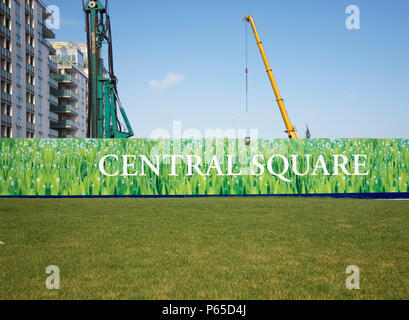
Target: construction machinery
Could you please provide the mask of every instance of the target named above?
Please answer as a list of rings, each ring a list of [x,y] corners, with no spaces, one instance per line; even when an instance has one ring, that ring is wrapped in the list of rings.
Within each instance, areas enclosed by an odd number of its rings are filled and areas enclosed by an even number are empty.
[[[242,19],[248,22],[251,26],[259,49],[266,69],[269,79],[276,97],[276,99],[286,127],[286,132],[291,140],[293,138],[298,138],[297,132],[295,127],[293,127],[290,121],[287,111],[285,107],[284,102],[281,96],[277,85],[271,69],[268,61],[261,41],[257,30],[254,21],[253,17],[254,16],[250,15]],[[246,74],[248,72],[246,67]]]
[[[130,124],[124,109],[121,104],[118,94],[117,85],[117,79],[114,72],[113,53],[112,37],[110,19],[108,12],[108,0],[103,4],[101,0],[83,2],[83,10],[85,11],[88,58],[89,94],[88,109],[88,138],[128,138],[134,135]],[[102,54],[102,49],[105,42],[108,46],[108,62],[109,66],[108,70],[105,69]],[[118,110],[125,124],[122,124],[119,117]]]

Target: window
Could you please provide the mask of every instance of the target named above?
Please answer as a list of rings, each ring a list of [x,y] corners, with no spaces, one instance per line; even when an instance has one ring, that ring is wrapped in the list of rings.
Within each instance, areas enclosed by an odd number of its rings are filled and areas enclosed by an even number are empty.
[[[21,65],[22,63],[22,49],[21,44],[17,43],[16,49],[17,63]]]
[[[15,3],[16,7],[16,20],[18,21],[22,20],[21,19],[20,11],[21,7],[19,2],[17,2]]]
[[[41,113],[42,113],[42,107],[43,109],[42,102],[42,96],[39,95],[39,96],[37,100],[38,104],[38,107]]]
[[[17,64],[16,65],[16,81],[17,85],[22,85],[22,74],[21,65]]]
[[[12,138],[12,131],[10,127],[5,126],[1,126],[1,136],[7,138]]]
[[[16,22],[16,39],[18,44],[22,43],[21,42],[21,25],[18,21],[20,20],[17,20]]]
[[[37,15],[39,25],[41,25],[42,21],[42,11],[40,10],[38,10]]]
[[[21,127],[22,125],[22,116],[21,107],[18,107],[17,110],[17,115],[16,122],[18,127]],[[21,137],[20,135],[19,137]]]
[[[18,86],[17,84],[17,104],[18,106],[22,106],[23,100],[22,90],[21,86]]]
[[[42,117],[43,116],[39,115],[38,120],[38,128],[39,132],[42,132]]]

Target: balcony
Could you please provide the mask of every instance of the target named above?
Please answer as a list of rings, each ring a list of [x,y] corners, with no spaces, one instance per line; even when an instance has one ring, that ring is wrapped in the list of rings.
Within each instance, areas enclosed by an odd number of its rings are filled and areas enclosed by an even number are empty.
[[[11,126],[12,124],[12,120],[11,116],[3,114],[1,114],[1,123],[4,125]]]
[[[46,22],[42,22],[42,37],[45,39],[55,39],[55,35],[53,31],[47,27],[48,26],[44,23]]]
[[[26,43],[26,51],[30,53],[30,54],[34,56],[34,51],[35,51],[33,46],[29,45],[31,44]]]
[[[11,73],[5,70],[1,69],[0,75],[1,73],[1,78],[2,80],[11,81]]]
[[[32,74],[36,73],[35,72],[35,67],[27,63],[26,66],[26,71]]]
[[[43,2],[42,0],[38,0],[42,7],[42,19],[45,20],[51,16],[52,14],[47,8],[47,7]]]
[[[58,115],[52,112],[49,112],[49,120],[53,122],[58,122],[59,120],[59,119]]]
[[[34,132],[35,130],[35,124],[30,122],[26,122],[26,129],[27,131]]]
[[[0,12],[9,17],[10,17],[10,8],[6,6],[3,2],[0,2]]]
[[[7,93],[3,92],[1,92],[1,100],[7,103],[11,103],[11,95]]]
[[[26,83],[26,90],[33,94],[35,93],[35,87],[34,85],[30,83]]]
[[[44,39],[40,42],[46,46],[49,51],[49,55],[53,56],[56,55],[56,49],[46,40]]]
[[[9,60],[11,60],[11,53],[8,49],[1,47],[0,48],[0,53],[1,57],[5,58]]]
[[[26,111],[31,113],[35,113],[35,105],[31,103],[28,103],[27,101],[26,106]]]
[[[34,11],[32,7],[28,4],[26,2],[25,7],[25,12],[33,16]]]
[[[58,98],[50,93],[49,97],[48,101],[49,100],[51,106],[57,106],[59,103]]]
[[[57,113],[62,113],[67,114],[78,115],[78,110],[76,107],[69,105],[58,105],[60,106],[55,106],[51,107],[51,111]]]
[[[50,87],[54,89],[58,89],[58,82],[52,78],[49,78],[49,83]]]
[[[51,90],[51,94],[59,98],[62,98],[77,101],[78,99],[78,97],[76,93],[70,90]]]
[[[11,31],[2,24],[0,24],[0,34],[5,37],[9,39],[11,38]]]
[[[49,138],[57,138],[59,137],[59,133],[58,131],[53,129],[49,129]]]
[[[50,69],[56,73],[57,73],[58,70],[57,63],[56,63],[50,59],[48,60],[48,64],[50,68]]]
[[[51,123],[51,127],[54,129],[64,129],[77,130],[78,128],[78,124],[75,122],[71,120],[59,120],[59,121]]]
[[[26,33],[27,32],[32,36],[34,36],[34,28],[27,24],[25,26]]]
[[[52,78],[61,83],[63,83],[74,87],[78,87],[79,83],[77,79],[74,77],[70,75],[57,74],[54,74],[53,76],[52,74]]]
[[[60,65],[66,70],[67,70],[77,73],[78,71],[78,67],[74,64],[72,62],[68,62],[66,61],[64,62],[60,62]]]

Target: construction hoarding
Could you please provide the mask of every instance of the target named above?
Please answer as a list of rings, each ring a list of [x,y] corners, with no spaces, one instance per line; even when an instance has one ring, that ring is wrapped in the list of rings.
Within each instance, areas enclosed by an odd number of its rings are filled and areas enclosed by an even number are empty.
[[[19,139],[0,139],[0,196],[168,196],[245,195],[288,195],[402,193],[409,193],[409,140],[403,139],[301,139],[297,140],[277,139],[273,140],[259,139],[246,146],[243,140],[233,139],[209,140],[170,140],[124,139],[109,140],[97,139],[43,139],[39,140]]]

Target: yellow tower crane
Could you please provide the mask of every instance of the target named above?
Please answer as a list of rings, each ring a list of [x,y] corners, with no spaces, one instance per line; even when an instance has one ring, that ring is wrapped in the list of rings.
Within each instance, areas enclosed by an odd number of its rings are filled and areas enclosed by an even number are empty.
[[[292,126],[282,98],[279,91],[267,58],[261,41],[257,30],[254,21],[253,17],[254,16],[250,15],[242,19],[250,23],[254,33],[255,38],[261,54],[264,63],[266,68],[267,73],[276,97],[276,99],[286,127],[286,132],[290,139],[295,138],[299,138],[296,132],[296,128]]]

